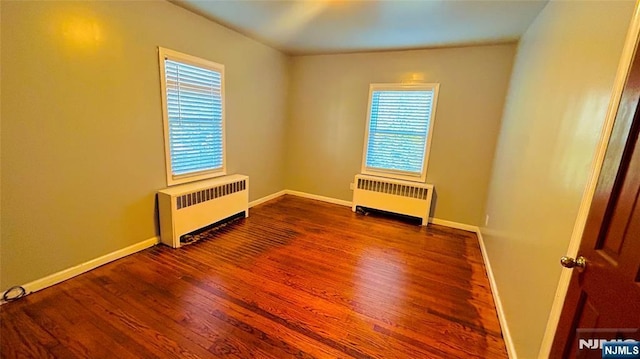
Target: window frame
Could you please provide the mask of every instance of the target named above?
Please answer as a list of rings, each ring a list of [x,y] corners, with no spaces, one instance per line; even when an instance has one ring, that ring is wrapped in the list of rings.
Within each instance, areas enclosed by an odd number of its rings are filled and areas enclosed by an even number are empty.
[[[197,181],[227,175],[226,146],[226,129],[225,82],[225,69],[224,65],[211,61],[162,47],[158,47],[158,52],[160,72],[161,98],[162,104],[163,124],[165,155],[165,164],[167,185],[169,186]],[[192,172],[179,175],[173,175],[170,142],[170,135],[166,78],[165,58],[166,59],[202,68],[212,71],[219,72],[221,81],[220,89],[221,99],[222,165],[219,169],[214,169]]]
[[[364,144],[361,168],[361,173],[364,174],[382,177],[415,182],[425,183],[432,141],[433,132],[436,115],[437,103],[440,83],[373,83],[369,85],[369,93],[367,113],[367,118],[365,126]],[[433,97],[425,145],[422,172],[417,174],[411,172],[387,169],[383,169],[371,167],[367,167],[368,146],[371,120],[372,100],[374,91],[412,91],[429,90],[433,90]]]

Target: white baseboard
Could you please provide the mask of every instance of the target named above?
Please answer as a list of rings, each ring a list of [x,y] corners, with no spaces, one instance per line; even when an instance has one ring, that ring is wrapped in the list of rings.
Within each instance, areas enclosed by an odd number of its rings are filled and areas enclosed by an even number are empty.
[[[286,190],[282,190],[266,196],[253,201],[249,202],[248,207],[251,208],[255,206],[274,199],[284,195],[285,193],[286,195]]]
[[[25,289],[26,294],[28,294],[41,290],[59,283],[89,271],[105,264],[153,246],[159,243],[159,237],[154,236],[154,237],[148,239],[124,248],[115,251],[67,269],[63,270],[40,279],[35,280],[21,286]]]
[[[285,190],[285,193],[290,195],[317,200],[326,202],[339,205],[351,207],[353,202],[349,201],[343,200],[312,194],[304,192],[289,190]]]
[[[477,228],[476,232],[478,239],[486,271],[489,281],[500,325],[508,356],[511,359],[517,359],[517,355],[514,343],[510,333],[509,327],[506,318],[493,272],[480,229],[476,227]]]
[[[437,218],[431,218],[429,222],[433,224],[444,226],[451,228],[453,228],[467,231],[477,233],[478,231],[478,227],[472,225],[461,223],[445,220]]]

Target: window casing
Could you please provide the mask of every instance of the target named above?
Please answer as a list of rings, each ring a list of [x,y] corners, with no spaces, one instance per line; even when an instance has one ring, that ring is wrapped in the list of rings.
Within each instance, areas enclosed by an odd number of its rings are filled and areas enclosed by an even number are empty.
[[[159,52],[163,114],[167,182],[168,186],[225,175],[226,171],[224,92],[224,65],[160,47]]]
[[[436,82],[426,84],[371,84],[369,92],[369,103],[361,172],[366,174],[425,183],[439,87]]]

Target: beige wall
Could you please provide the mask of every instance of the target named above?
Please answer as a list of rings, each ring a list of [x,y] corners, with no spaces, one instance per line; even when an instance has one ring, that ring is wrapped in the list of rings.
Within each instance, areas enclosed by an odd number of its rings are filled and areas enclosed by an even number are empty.
[[[553,1],[548,4],[522,38],[518,50],[494,163],[487,209],[490,219],[489,228],[483,228],[484,239],[517,353],[519,358],[533,358],[537,357],[561,269],[558,260],[566,251],[604,120],[623,43],[634,6],[634,2],[567,2]]]
[[[251,200],[284,189],[284,134],[288,58],[281,53],[166,2],[2,2],[1,37],[2,165],[2,249],[0,291],[12,285],[20,285],[157,235],[155,223],[155,191],[166,186],[157,50],[161,46],[206,58],[226,65],[228,172],[248,174],[251,179]]]
[[[435,185],[437,196],[435,217],[478,226],[483,215],[495,146],[515,50],[515,44],[393,52],[350,54],[294,57],[292,61],[290,112],[287,136],[287,188],[345,200],[352,200],[349,184],[360,170],[367,112],[369,83],[392,83],[410,80],[415,73],[424,82],[440,82],[440,89],[427,178],[427,182]]]

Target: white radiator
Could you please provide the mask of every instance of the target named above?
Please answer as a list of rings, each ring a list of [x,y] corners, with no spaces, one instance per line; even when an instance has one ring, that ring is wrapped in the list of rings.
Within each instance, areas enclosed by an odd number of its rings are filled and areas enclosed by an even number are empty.
[[[355,212],[358,206],[386,211],[421,218],[423,226],[428,224],[430,213],[433,191],[433,185],[378,177],[359,174],[355,176],[352,209]]]
[[[248,217],[248,177],[243,175],[231,175],[227,176],[170,187],[159,191],[158,196],[160,222],[161,242],[175,248],[180,247],[180,237],[191,232],[242,212]]]

